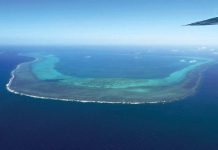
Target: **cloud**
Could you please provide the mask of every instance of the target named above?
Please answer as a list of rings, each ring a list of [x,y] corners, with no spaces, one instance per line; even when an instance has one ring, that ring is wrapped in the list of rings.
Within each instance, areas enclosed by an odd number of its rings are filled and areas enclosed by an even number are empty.
[[[87,55],[86,57],[85,55],[85,59],[88,59],[92,57],[92,56]]]
[[[198,47],[197,49],[203,51],[201,50],[205,50],[209,49],[205,46],[200,46],[202,47]]]

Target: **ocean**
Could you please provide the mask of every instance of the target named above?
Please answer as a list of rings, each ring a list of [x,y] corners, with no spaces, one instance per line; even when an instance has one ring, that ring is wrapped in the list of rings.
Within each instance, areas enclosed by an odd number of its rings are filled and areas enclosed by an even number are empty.
[[[216,64],[209,67],[203,74],[201,83],[195,95],[180,101],[162,104],[144,104],[138,105],[83,103],[75,102],[67,102],[48,100],[36,99],[28,97],[16,95],[8,92],[5,87],[11,77],[10,73],[19,63],[31,60],[29,57],[18,56],[12,51],[0,55],[0,145],[0,149],[5,150],[79,150],[91,149],[96,150],[130,150],[134,149],[141,150],[203,150],[213,149],[214,150],[218,148],[218,95],[217,88],[218,90],[218,65]]]

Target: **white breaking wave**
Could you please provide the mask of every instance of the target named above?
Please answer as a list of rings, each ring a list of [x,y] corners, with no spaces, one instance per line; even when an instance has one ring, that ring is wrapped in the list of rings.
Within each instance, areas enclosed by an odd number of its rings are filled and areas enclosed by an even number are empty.
[[[190,60],[189,63],[196,63],[198,61],[196,60]]]
[[[183,63],[186,62],[188,62],[184,59],[183,59],[179,61]]]

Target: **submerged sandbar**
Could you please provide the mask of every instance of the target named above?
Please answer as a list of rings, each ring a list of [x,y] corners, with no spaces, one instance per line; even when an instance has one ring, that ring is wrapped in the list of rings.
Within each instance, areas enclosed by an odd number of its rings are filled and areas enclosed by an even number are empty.
[[[206,65],[210,64],[212,60],[203,58],[189,57],[178,57],[181,64],[185,61],[190,62],[183,68],[170,73],[167,77],[146,79],[140,78],[107,78],[103,77],[101,78],[72,76],[61,73],[56,67],[56,66],[60,61],[59,57],[55,55],[45,54],[39,55],[32,55],[37,58],[34,61],[21,64],[12,72],[12,78],[7,86],[10,91],[29,96],[41,98],[46,98],[58,100],[80,101],[85,102],[124,103],[136,104],[143,103],[148,103],[169,102],[179,100],[191,95],[194,94],[201,78],[201,73],[204,69]]]

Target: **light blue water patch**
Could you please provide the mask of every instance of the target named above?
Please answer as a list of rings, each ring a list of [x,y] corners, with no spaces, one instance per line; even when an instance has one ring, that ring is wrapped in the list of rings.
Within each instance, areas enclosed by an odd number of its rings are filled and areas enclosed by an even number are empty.
[[[55,67],[56,63],[60,62],[58,61],[60,60],[56,57],[52,55],[48,55],[48,56],[38,58],[35,62],[31,65],[33,74],[39,79],[42,80],[48,80],[59,79],[63,79],[67,77],[65,76],[56,70]]]

